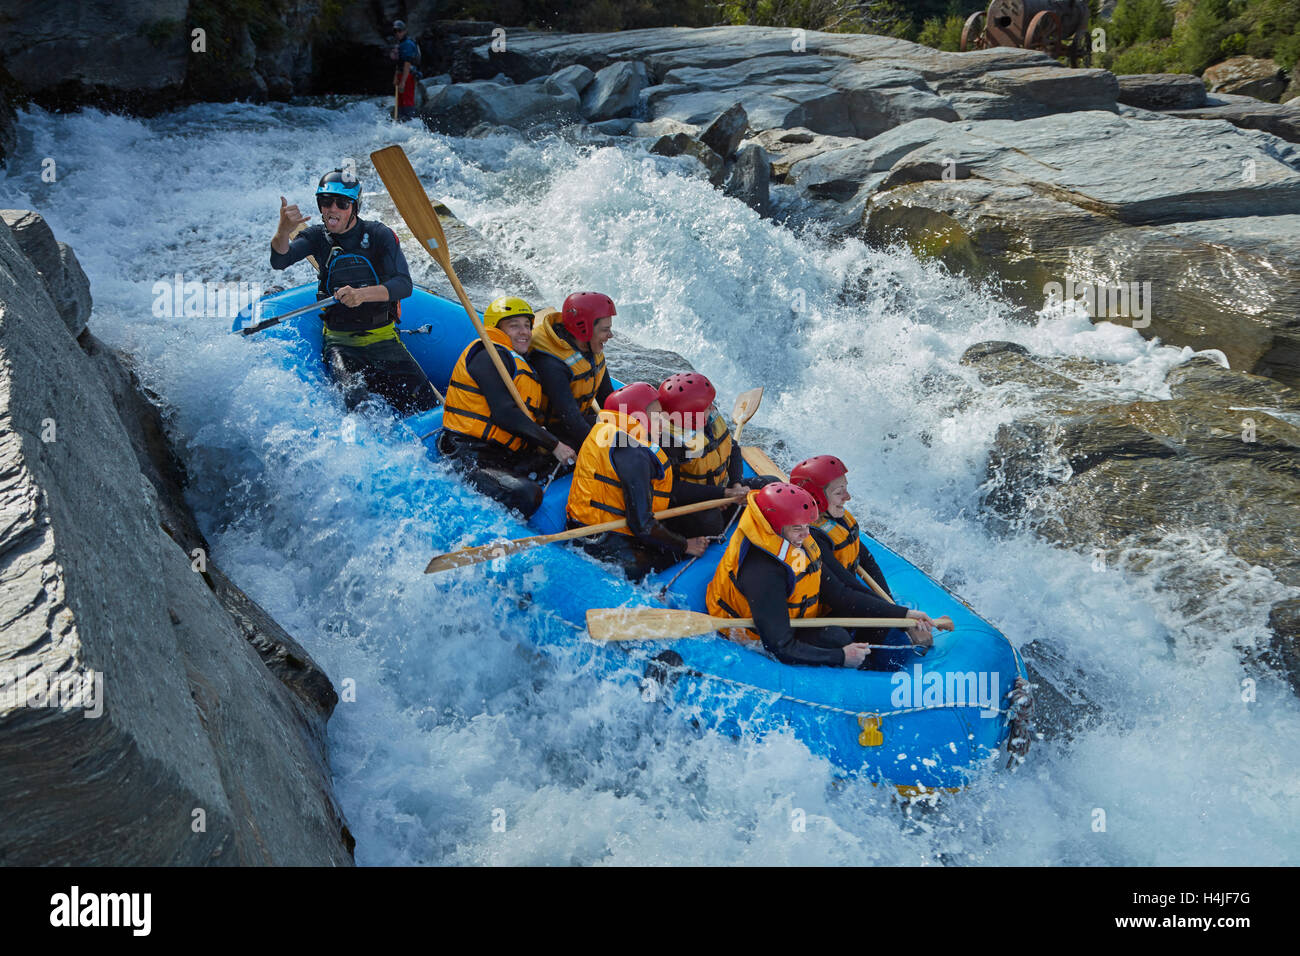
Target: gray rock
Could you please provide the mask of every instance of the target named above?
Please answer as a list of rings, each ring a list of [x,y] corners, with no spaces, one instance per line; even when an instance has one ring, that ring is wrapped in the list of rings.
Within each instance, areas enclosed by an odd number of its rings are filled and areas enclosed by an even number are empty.
[[[741,141],[749,130],[748,118],[742,104],[736,103],[713,120],[700,136],[700,141],[725,160],[732,157]]]
[[[593,79],[582,95],[582,112],[591,122],[631,115],[636,108],[641,92],[650,85],[645,63],[622,61],[608,66],[596,73]]]
[[[707,170],[711,181],[716,185],[721,182],[724,172],[724,159],[708,146],[689,134],[681,132],[662,136],[650,147],[650,152],[660,155],[669,156],[689,155],[699,160]]]
[[[36,269],[59,313],[74,339],[85,329],[92,307],[90,284],[73,251],[65,244],[57,241],[41,214],[28,210],[0,210],[0,219],[11,228],[14,240]]]
[[[1288,79],[1275,60],[1242,56],[1236,56],[1212,65],[1206,68],[1202,76],[1211,93],[1224,93],[1250,96],[1266,101],[1276,101],[1286,88]]]
[[[523,86],[505,86],[485,81],[475,81],[433,88],[427,104],[420,115],[431,128],[448,134],[461,135],[480,123],[523,130],[545,125],[555,125],[575,122],[580,118],[578,97],[572,93],[551,94],[539,88]]]
[[[754,136],[751,141],[763,146],[768,153],[772,180],[779,183],[786,182],[793,166],[803,160],[819,156],[830,151],[853,145],[862,145],[865,141],[850,137],[829,137],[804,128],[795,128],[788,130],[764,130]]]
[[[1193,74],[1133,74],[1118,76],[1119,103],[1150,110],[1193,109],[1203,106],[1206,101],[1206,89],[1201,79]]]
[[[1265,102],[1248,97],[1229,97],[1219,94],[1208,99],[1206,106],[1196,109],[1170,111],[1169,115],[1189,119],[1212,120],[1223,120],[1243,129],[1261,130],[1293,143],[1300,143],[1300,108],[1294,103],[1283,105]]]
[[[588,88],[595,77],[595,73],[590,69],[579,64],[575,64],[557,71],[545,80],[544,88],[547,92],[560,93],[566,88],[570,89],[579,96]]]
[[[657,139],[662,136],[683,133],[689,136],[698,137],[701,130],[699,126],[685,123],[669,118],[663,118],[646,122],[628,121],[609,121],[613,122],[628,122],[624,130],[629,134],[636,137]]]
[[[724,188],[724,194],[741,200],[761,215],[766,215],[770,209],[769,186],[769,161],[765,150],[757,144],[751,144],[742,148],[729,168]]]
[[[333,795],[323,747],[324,723],[269,672],[182,549],[160,529],[156,492],[141,472],[131,443],[94,362],[68,335],[33,265],[24,257],[7,226],[0,226],[0,507],[6,517],[0,536],[0,684],[102,674],[102,693],[60,707],[32,706],[11,694],[0,694],[0,843],[9,865],[191,865],[210,864],[349,865],[352,841]]]
[[[599,135],[610,137],[628,135],[637,124],[630,117],[603,121],[598,123],[587,124],[584,128]]]

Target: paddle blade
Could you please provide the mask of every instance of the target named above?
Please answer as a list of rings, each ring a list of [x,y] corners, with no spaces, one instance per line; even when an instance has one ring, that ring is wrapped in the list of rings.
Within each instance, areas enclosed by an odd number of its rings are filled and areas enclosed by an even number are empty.
[[[788,477],[785,472],[780,469],[763,450],[754,446],[742,446],[742,455],[744,460],[754,471],[757,476],[773,476],[782,481],[788,481]]]
[[[435,573],[494,560],[526,550],[542,542],[547,536],[532,537],[498,542],[439,555],[431,559],[425,570],[426,574]]]
[[[738,426],[744,424],[755,414],[762,400],[764,389],[760,386],[742,393],[738,396],[732,412],[733,425]]]
[[[709,615],[691,611],[656,608],[620,608],[602,609],[588,609],[586,617],[588,633],[596,641],[663,640],[706,634],[716,629],[718,623]]]
[[[445,270],[450,270],[450,260],[443,229],[433,206],[401,147],[394,145],[371,153],[371,159],[376,171],[384,183],[397,210],[417,240],[439,263]]]

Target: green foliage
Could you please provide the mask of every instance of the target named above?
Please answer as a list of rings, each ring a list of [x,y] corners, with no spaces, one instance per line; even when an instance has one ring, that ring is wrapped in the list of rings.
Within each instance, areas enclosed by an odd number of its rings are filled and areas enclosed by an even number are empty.
[[[1108,42],[1116,46],[1124,46],[1171,37],[1174,24],[1174,11],[1164,5],[1163,0],[1120,0],[1114,10],[1107,30]]]
[[[918,43],[948,51],[958,51],[965,20],[961,15],[951,15],[944,18],[931,18],[925,21],[916,39]]]

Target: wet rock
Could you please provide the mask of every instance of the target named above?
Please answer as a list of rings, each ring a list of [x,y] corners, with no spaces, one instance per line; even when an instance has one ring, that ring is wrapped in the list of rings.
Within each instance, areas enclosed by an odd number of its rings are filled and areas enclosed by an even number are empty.
[[[720,182],[725,170],[724,160],[714,151],[694,137],[685,132],[661,136],[650,148],[650,152],[660,155],[669,156],[689,155],[699,160],[709,173],[710,181],[716,185]]]
[[[787,182],[792,166],[798,162],[851,145],[860,145],[865,141],[852,137],[829,137],[804,128],[795,128],[788,130],[779,129],[762,131],[752,137],[751,141],[763,146],[769,155],[771,177],[773,181],[781,183]]]
[[[711,122],[700,136],[700,141],[725,160],[731,158],[748,131],[749,127],[748,118],[742,104],[736,103]]]
[[[434,88],[420,116],[431,129],[453,135],[462,135],[480,123],[525,130],[541,126],[576,122],[580,118],[578,96],[571,92],[553,94],[539,88],[522,86],[505,86],[487,81],[473,81]]]
[[[351,863],[352,839],[332,791],[324,745],[326,712],[275,678],[189,555],[159,526],[181,499],[166,501],[142,466],[114,392],[126,387],[106,352],[83,333],[85,348],[69,336],[36,270],[14,241],[8,226],[0,225],[0,506],[6,517],[0,539],[0,781],[0,854],[8,865],[213,864],[345,865]],[[94,692],[53,707],[41,694],[19,696],[8,691],[60,683],[69,690],[72,678],[90,679]],[[268,642],[276,639],[249,601],[246,620]],[[316,667],[304,653],[294,664],[284,662],[304,673]],[[148,445],[148,421],[136,437]]]
[[[738,199],[762,215],[766,215],[770,209],[769,188],[770,174],[768,158],[764,149],[755,143],[742,148],[729,168],[724,188],[724,194]]]
[[[546,92],[557,94],[570,90],[579,97],[589,87],[595,77],[594,72],[586,67],[579,64],[575,64],[558,71],[544,81],[543,87]]]
[[[1202,76],[1211,93],[1222,93],[1251,96],[1266,101],[1275,102],[1287,87],[1287,80],[1285,74],[1274,60],[1238,55],[1206,68]]]
[[[13,239],[35,268],[64,322],[75,339],[85,328],[90,315],[92,304],[89,281],[70,247],[56,240],[44,218],[38,213],[28,210],[0,210],[0,219],[9,226]]]
[[[1119,89],[1118,102],[1144,109],[1158,111],[1176,109],[1192,109],[1200,107],[1206,103],[1206,89],[1202,79],[1192,74],[1133,74],[1117,76]]]
[[[625,62],[613,63],[596,73],[582,95],[582,112],[590,121],[598,121],[630,115],[635,111],[641,92],[650,85],[644,62]]]

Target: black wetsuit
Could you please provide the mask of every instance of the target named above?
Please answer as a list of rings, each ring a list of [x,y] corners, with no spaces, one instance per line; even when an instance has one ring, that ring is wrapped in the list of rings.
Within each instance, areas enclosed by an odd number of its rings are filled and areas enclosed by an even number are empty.
[[[767,650],[782,663],[843,666],[845,659],[842,647],[855,642],[910,645],[908,638],[900,630],[859,628],[851,632],[841,627],[792,628],[786,601],[788,566],[757,548],[750,548],[740,565],[736,580],[737,588],[749,603],[751,616]],[[826,561],[824,557],[819,596],[823,616],[904,618],[908,609],[847,586],[838,575],[826,571]],[[864,662],[863,669],[896,669],[911,662],[912,652],[903,649],[896,651],[873,651]]]
[[[439,448],[478,491],[530,517],[541,505],[544,490],[541,484],[554,473],[558,477],[568,466],[556,471],[559,464],[551,454],[560,440],[527,416],[516,404],[485,348],[481,348],[467,362],[466,369],[475,381],[489,407],[489,417],[492,424],[524,439],[531,444],[523,449],[512,451],[497,443],[477,440],[444,430],[439,437]]]
[[[828,535],[813,524],[810,528],[810,533],[826,559],[823,566],[831,569],[845,584],[870,593],[876,593],[853,570],[847,569],[831,556],[833,552],[833,545]],[[892,593],[877,563],[865,545],[859,544],[858,565],[879,584],[886,593],[892,597]]]
[[[293,240],[285,254],[271,250],[270,263],[273,269],[283,269],[311,255],[321,267],[318,295],[323,298],[345,284],[357,288],[374,285],[376,280],[388,290],[389,302],[365,303],[352,308],[337,304],[322,311],[327,331],[321,357],[333,379],[343,390],[345,404],[349,411],[373,393],[382,396],[400,413],[409,414],[434,408],[439,402],[427,376],[396,336],[360,345],[373,332],[397,320],[397,301],[411,295],[413,289],[408,266],[393,231],[381,223],[358,219],[354,226],[343,234],[330,234],[322,224],[309,227]],[[328,273],[332,256],[339,267],[331,282]],[[369,263],[374,275],[360,261],[337,258],[355,255]]]
[[[580,410],[571,390],[572,372],[565,362],[548,353],[533,348],[527,355],[527,359],[537,375],[548,402],[548,427],[572,448],[579,449],[596,421],[597,413],[589,408]],[[596,389],[595,402],[601,407],[613,388],[607,371]],[[563,329],[557,329],[557,335],[568,338]]]
[[[639,581],[650,573],[668,568],[686,556],[687,536],[671,527],[689,516],[662,522],[654,518],[651,503],[652,482],[658,471],[654,454],[646,447],[615,447],[611,449],[611,463],[622,484],[629,528],[634,536],[611,532],[592,538],[579,539],[582,546],[595,556],[620,565],[630,580]],[[671,506],[723,498],[723,488],[675,481],[671,495]]]

